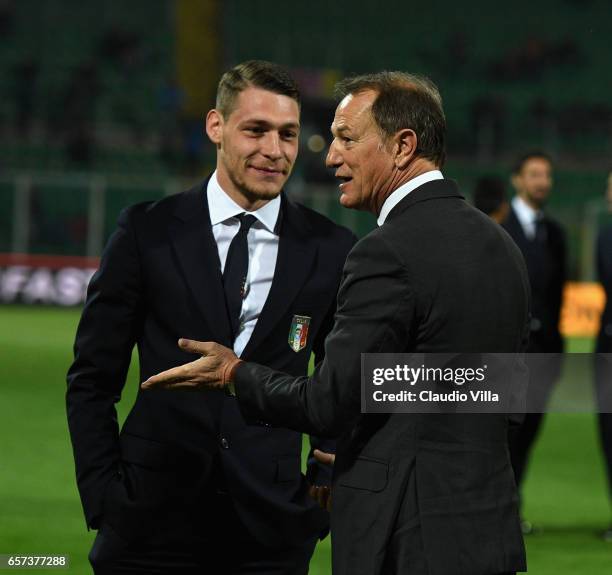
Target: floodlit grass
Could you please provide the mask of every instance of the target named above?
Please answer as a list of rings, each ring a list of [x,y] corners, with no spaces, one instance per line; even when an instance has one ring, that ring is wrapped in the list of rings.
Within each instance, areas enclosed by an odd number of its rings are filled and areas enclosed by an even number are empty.
[[[72,357],[71,347],[80,312],[43,308],[0,307],[0,442],[0,553],[41,554],[70,554],[71,572],[80,574],[90,572],[86,557],[94,535],[86,530],[75,485],[72,455],[67,429],[64,404],[65,374]],[[608,524],[610,516],[594,416],[581,414],[549,415],[535,450],[524,494],[526,516],[541,528],[541,532],[527,538],[529,572],[538,575],[569,573],[591,575],[612,573],[612,543],[601,543],[596,534]],[[311,567],[312,575],[330,573],[330,552],[328,539],[320,544]],[[131,405],[137,388],[135,370],[131,370],[119,411],[123,419]],[[572,341],[573,351],[588,351],[591,343],[587,340]]]

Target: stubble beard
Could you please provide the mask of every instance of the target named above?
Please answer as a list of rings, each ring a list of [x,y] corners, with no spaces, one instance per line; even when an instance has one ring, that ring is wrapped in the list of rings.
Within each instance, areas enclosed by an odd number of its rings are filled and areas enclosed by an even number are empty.
[[[536,193],[536,194],[531,195],[531,199],[533,203],[537,208],[538,209],[543,209],[545,206],[547,202],[550,191],[547,191],[544,196],[541,196]]]
[[[241,171],[228,170],[228,175],[236,189],[240,190],[241,194],[250,202],[253,203],[257,201],[269,201],[274,199],[279,196],[290,174],[290,169],[288,175],[283,181],[282,185],[277,188],[272,189],[267,187],[263,182],[260,188],[249,184],[246,175],[248,172],[248,165],[245,164],[241,179],[235,176]]]
[[[230,177],[234,185],[249,202],[253,203],[257,201],[269,201],[279,196],[282,189],[282,185],[280,188],[271,190],[272,189],[258,188],[250,185],[244,180],[241,181],[236,178],[233,173],[229,173]]]

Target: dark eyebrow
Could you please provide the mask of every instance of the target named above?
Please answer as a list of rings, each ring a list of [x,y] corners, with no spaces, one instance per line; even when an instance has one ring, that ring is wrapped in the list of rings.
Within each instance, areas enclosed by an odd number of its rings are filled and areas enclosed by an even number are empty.
[[[290,123],[282,125],[280,129],[290,129],[299,130],[300,128],[300,124],[298,123]]]
[[[262,128],[270,129],[274,129],[276,127],[269,122],[265,120],[257,119],[248,119],[241,123],[244,125],[255,125]],[[280,125],[277,129],[282,130],[290,129],[299,130],[300,126],[299,123],[291,122],[289,123]]]

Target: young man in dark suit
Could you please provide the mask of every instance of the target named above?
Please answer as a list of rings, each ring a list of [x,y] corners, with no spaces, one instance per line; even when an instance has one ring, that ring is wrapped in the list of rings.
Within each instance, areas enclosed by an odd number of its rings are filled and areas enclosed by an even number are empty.
[[[528,279],[521,254],[504,230],[466,202],[454,182],[445,179],[440,171],[444,160],[445,120],[438,91],[428,79],[396,72],[386,72],[347,80],[341,86],[341,99],[332,126],[333,140],[326,161],[340,180],[340,203],[346,207],[371,211],[377,216],[379,227],[356,244],[346,261],[333,329],[325,342],[326,356],[311,378],[288,375],[251,362],[240,361],[231,350],[216,343],[181,341],[183,347],[204,356],[189,365],[152,377],[143,387],[233,387],[245,417],[338,437],[331,504],[333,565],[335,575],[405,574],[418,575],[490,575],[525,570],[525,557],[518,515],[516,491],[507,448],[508,416],[499,414],[361,414],[361,353],[456,353],[519,352],[526,341],[528,309]]]
[[[138,348],[141,378],[188,361],[190,357],[175,346],[178,338],[186,334],[195,339],[215,339],[232,348],[238,356],[298,375],[306,374],[311,351],[321,361],[324,339],[331,326],[342,268],[355,236],[319,214],[292,202],[281,190],[291,172],[298,150],[300,99],[296,84],[282,68],[269,62],[248,61],[227,72],[219,83],[216,106],[206,117],[206,132],[217,148],[217,169],[207,181],[184,193],[125,209],[103,255],[100,268],[91,281],[75,344],[75,359],[68,373],[67,408],[79,488],[88,526],[99,531],[89,557],[96,573],[147,573],[305,574],[317,539],[328,531],[328,515],[308,494],[310,484],[301,473],[301,434],[291,430],[245,423],[234,398],[216,390],[203,393],[140,393],[123,427],[119,431],[114,404],[119,401],[134,344]],[[325,484],[329,470],[310,458],[307,479],[314,485]],[[334,446],[311,437],[311,445],[327,452]]]
[[[552,161],[544,152],[534,151],[522,155],[513,167],[512,184],[516,191],[507,219],[502,223],[521,251],[525,259],[531,287],[531,312],[529,344],[527,351],[534,354],[551,354],[528,360],[530,375],[528,400],[529,410],[522,424],[511,431],[510,442],[511,457],[517,485],[521,487],[528,461],[529,454],[538,433],[551,391],[560,374],[563,340],[559,327],[563,290],[566,279],[567,258],[565,233],[559,224],[543,211],[552,191]],[[529,521],[523,521],[523,529],[527,534],[533,529]]]

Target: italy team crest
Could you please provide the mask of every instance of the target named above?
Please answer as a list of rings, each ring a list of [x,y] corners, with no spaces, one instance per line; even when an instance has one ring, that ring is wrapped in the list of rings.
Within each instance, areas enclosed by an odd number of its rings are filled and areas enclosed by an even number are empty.
[[[289,334],[288,342],[293,351],[297,353],[303,349],[306,345],[311,317],[298,315],[294,315],[290,329]]]

